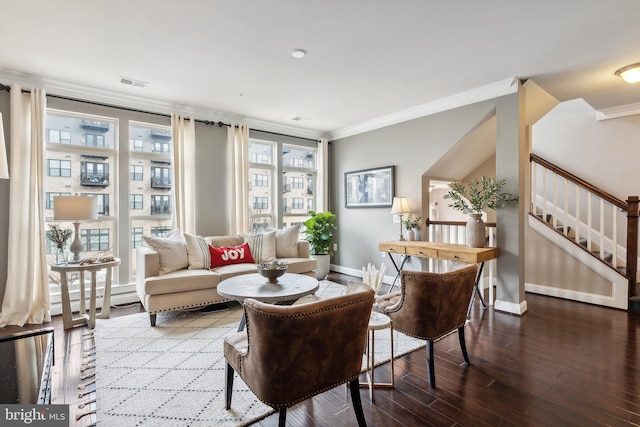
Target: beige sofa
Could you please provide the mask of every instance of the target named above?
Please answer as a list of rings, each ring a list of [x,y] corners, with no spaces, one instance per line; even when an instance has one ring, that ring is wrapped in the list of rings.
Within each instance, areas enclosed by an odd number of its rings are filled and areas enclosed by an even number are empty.
[[[136,248],[136,260],[137,265],[136,278],[136,289],[141,302],[150,315],[151,326],[155,326],[157,313],[166,311],[185,310],[228,301],[219,295],[216,290],[218,283],[229,277],[256,272],[256,265],[250,263],[226,265],[211,269],[197,268],[185,268],[161,274],[162,268],[158,252],[150,247],[144,246]],[[297,241],[297,248],[293,248],[293,254],[298,253],[296,257],[276,258],[282,262],[288,264],[288,273],[306,274],[315,277],[315,271],[317,267],[317,261],[310,257],[308,241]],[[236,236],[221,236],[201,237],[205,242],[215,247],[231,247],[243,244],[245,240],[240,234]]]

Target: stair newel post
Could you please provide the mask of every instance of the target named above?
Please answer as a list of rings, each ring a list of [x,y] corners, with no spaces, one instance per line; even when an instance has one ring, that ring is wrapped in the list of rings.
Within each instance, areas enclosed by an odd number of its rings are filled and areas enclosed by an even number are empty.
[[[629,282],[629,297],[636,297],[637,269],[638,245],[638,222],[640,201],[638,196],[629,196],[627,202],[628,206],[627,225],[627,246],[626,255],[627,275]]]

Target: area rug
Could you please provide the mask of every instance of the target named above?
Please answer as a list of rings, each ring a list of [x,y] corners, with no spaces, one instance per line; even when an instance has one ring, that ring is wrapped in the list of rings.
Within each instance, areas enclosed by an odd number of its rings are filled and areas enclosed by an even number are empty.
[[[250,424],[273,413],[273,409],[260,402],[238,376],[234,382],[232,409],[228,411],[224,409],[224,376],[225,364],[222,342],[225,336],[236,332],[242,313],[242,309],[238,306],[226,310],[205,312],[175,312],[158,314],[156,327],[150,327],[148,314],[142,313],[98,321],[95,329],[96,367],[97,425],[102,426],[152,426],[156,427],[169,426],[241,426]],[[394,332],[394,357],[400,356],[425,345],[422,341]],[[323,280],[315,295],[303,298],[300,303],[342,294],[345,290],[344,286]],[[375,355],[377,365],[390,359],[389,333],[376,332]]]

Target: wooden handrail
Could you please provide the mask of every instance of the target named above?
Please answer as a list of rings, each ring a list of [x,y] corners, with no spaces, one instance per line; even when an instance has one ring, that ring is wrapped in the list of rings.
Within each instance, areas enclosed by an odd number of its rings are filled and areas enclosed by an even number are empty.
[[[598,188],[565,170],[551,163],[532,153],[530,155],[530,161],[535,162],[570,181],[584,188],[588,191],[605,200],[625,211],[627,211],[627,203],[604,191]]]
[[[431,221],[428,217],[425,221],[425,224],[427,227],[431,225],[439,225],[460,226],[466,226],[467,222],[463,221]],[[494,222],[485,222],[485,226],[488,227],[496,227],[496,223]]]

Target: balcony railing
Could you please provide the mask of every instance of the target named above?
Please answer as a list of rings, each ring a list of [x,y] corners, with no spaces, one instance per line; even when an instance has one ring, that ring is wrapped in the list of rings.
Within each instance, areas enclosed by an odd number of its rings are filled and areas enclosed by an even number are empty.
[[[291,190],[291,184],[284,184],[283,187],[283,192],[286,193],[290,192]]]
[[[109,173],[98,174],[82,172],[80,177],[82,186],[95,186],[104,187],[109,186]]]
[[[151,131],[151,135],[153,138],[162,139],[171,139],[172,137],[171,131],[160,130],[156,129],[152,129]]]
[[[81,122],[80,126],[85,129],[95,130],[96,131],[107,132],[109,129],[109,123],[105,122],[90,120],[86,120],[82,119]]]
[[[152,178],[151,181],[151,187],[153,188],[166,189],[170,189],[171,187],[171,180],[169,179],[162,179]]]
[[[151,209],[151,215],[171,215],[171,207],[169,206],[153,206],[152,204]]]
[[[309,195],[313,195],[314,193],[314,188],[312,186],[308,186],[307,189],[307,194]]]

